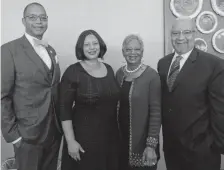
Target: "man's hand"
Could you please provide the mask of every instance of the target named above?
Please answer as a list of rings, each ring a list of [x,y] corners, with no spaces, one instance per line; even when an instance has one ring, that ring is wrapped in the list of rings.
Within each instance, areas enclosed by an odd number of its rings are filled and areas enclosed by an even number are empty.
[[[22,137],[20,140],[12,144],[17,148],[19,148],[21,146],[22,142]]]

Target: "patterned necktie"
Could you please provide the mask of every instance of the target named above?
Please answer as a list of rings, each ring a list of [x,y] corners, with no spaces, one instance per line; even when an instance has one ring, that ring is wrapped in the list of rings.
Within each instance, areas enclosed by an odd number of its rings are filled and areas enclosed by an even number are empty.
[[[180,61],[182,58],[182,56],[177,56],[173,63],[172,64],[170,70],[169,75],[167,79],[167,84],[170,92],[171,92],[175,81],[180,69]]]

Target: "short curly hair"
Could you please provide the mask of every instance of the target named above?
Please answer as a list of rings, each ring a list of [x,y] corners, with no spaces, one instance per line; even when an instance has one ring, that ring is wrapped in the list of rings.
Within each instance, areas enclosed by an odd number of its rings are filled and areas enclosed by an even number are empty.
[[[139,35],[135,34],[131,34],[127,36],[126,36],[123,42],[122,46],[122,50],[126,50],[125,49],[127,45],[130,41],[135,39],[136,40],[140,43],[142,51],[143,49],[144,51],[144,44],[142,39]]]
[[[98,56],[98,58],[103,58],[103,57],[105,54],[107,50],[106,44],[105,43],[98,33],[96,31],[92,30],[86,30],[82,32],[79,37],[76,44],[76,56],[78,60],[85,60],[87,59],[85,55],[84,56],[83,48],[85,39],[88,35],[92,35],[91,34],[95,36],[99,42],[100,48],[100,52]]]

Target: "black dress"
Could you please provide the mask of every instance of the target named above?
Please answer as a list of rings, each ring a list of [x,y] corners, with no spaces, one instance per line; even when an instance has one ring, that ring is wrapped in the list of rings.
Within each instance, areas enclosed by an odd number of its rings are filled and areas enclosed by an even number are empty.
[[[121,137],[120,161],[120,165],[119,170],[128,170],[129,168],[129,159],[128,161],[129,153],[129,129],[130,125],[129,118],[129,93],[131,85],[132,82],[128,81],[124,81],[122,86],[121,93],[120,102],[119,117],[119,121]]]
[[[118,166],[118,130],[116,108],[119,95],[119,90],[115,79],[113,70],[109,65],[105,64],[107,71],[107,75],[101,78],[97,78],[92,76],[86,72],[79,62],[70,66],[65,72],[62,78],[60,89],[60,106],[61,120],[72,120],[76,139],[85,151],[84,155],[81,152],[81,161],[76,161],[69,156],[66,141],[64,144],[62,155],[62,170],[117,170]]]

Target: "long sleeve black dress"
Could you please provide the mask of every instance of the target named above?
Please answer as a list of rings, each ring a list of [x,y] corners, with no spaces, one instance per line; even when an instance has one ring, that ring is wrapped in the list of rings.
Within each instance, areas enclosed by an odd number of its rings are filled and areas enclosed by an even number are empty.
[[[106,63],[107,73],[106,77],[98,78],[94,77],[89,74],[85,70],[80,63],[75,63],[66,70],[62,78],[60,88],[60,107],[61,121],[72,120],[73,124],[74,132],[76,139],[86,152],[81,155],[81,161],[76,161],[69,156],[68,153],[66,141],[64,143],[62,158],[62,170],[117,170],[118,164],[118,130],[116,112],[116,107],[119,95],[119,91],[112,68]]]

